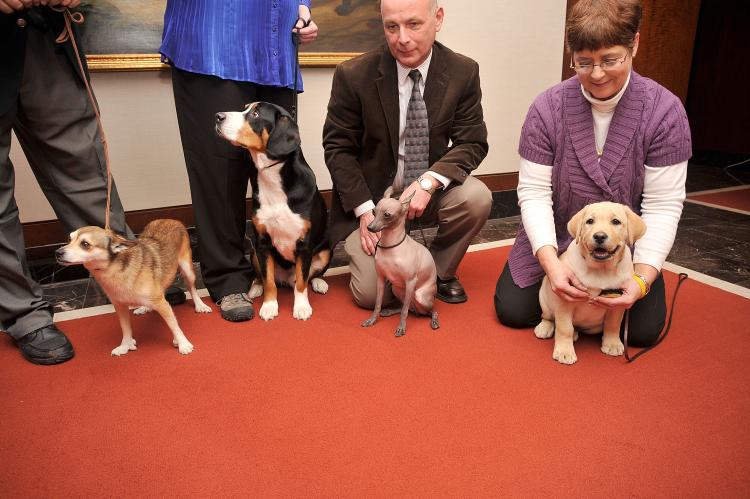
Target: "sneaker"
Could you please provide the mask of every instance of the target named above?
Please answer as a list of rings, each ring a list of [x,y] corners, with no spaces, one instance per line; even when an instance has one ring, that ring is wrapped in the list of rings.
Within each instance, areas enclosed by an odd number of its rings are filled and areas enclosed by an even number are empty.
[[[16,343],[25,359],[34,364],[47,365],[59,364],[70,360],[74,355],[74,351],[72,345],[64,333],[57,328],[53,323],[51,325],[38,329],[22,337],[15,340]]]
[[[247,293],[236,293],[222,297],[217,303],[220,307],[220,312],[223,319],[233,322],[239,322],[251,320],[254,316],[254,310],[252,306],[252,302]]]

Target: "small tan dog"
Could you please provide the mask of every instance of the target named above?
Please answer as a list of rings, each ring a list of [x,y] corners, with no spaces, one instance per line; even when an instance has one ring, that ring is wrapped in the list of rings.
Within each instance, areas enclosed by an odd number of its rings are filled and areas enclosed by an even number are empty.
[[[111,351],[112,355],[119,356],[136,349],[136,342],[132,335],[129,306],[138,306],[136,314],[144,313],[152,309],[157,311],[173,333],[173,343],[181,354],[190,354],[194,348],[181,330],[171,307],[164,297],[165,289],[172,283],[178,268],[188,286],[197,313],[207,313],[213,310],[201,300],[196,289],[189,238],[184,225],[176,220],[161,219],[150,222],[137,240],[128,240],[110,230],[92,226],[83,227],[71,233],[69,243],[56,251],[57,262],[64,266],[81,264],[89,271],[107,295],[116,309],[123,335],[121,344]]]
[[[570,268],[592,297],[599,296],[603,290],[615,290],[632,277],[634,270],[630,248],[646,231],[646,223],[627,206],[610,202],[599,202],[583,207],[569,222],[567,228],[574,239],[559,259]],[[619,336],[621,323],[625,309],[608,310],[583,301],[569,302],[555,295],[545,275],[539,294],[542,311],[542,320],[534,330],[536,337],[544,339],[555,336],[553,358],[563,364],[573,364],[578,360],[573,346],[579,331],[588,334],[603,333],[601,349],[604,353],[614,356],[622,355],[624,348]]]

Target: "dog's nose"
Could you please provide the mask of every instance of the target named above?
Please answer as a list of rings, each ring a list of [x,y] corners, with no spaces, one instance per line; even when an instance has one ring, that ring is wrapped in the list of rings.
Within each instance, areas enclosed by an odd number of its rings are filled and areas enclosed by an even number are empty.
[[[608,235],[602,232],[598,232],[593,235],[594,240],[597,244],[601,244],[608,239]]]
[[[58,248],[55,252],[55,256],[58,258],[62,257],[63,256],[65,251],[64,248]]]
[[[215,117],[216,119],[216,123],[222,123],[226,118],[226,114],[224,113],[216,113]]]

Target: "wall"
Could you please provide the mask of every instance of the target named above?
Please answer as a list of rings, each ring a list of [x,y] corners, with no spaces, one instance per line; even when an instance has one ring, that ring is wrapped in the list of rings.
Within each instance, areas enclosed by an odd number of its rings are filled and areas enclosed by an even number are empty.
[[[490,153],[476,174],[484,174],[517,171],[518,158],[516,150],[520,126],[530,103],[539,92],[560,81],[559,57],[562,45],[566,2],[562,0],[540,0],[532,2],[525,0],[441,0],[447,16],[438,39],[454,50],[470,56],[480,63],[485,117],[489,131]],[[129,73],[94,73],[91,79],[101,107],[110,149],[112,168],[123,203],[128,211],[190,204],[190,197],[179,138],[168,71]],[[299,100],[301,133],[306,157],[315,171],[320,189],[330,189],[331,181],[324,163],[321,143],[322,127],[330,91],[333,69],[303,69],[306,90]],[[35,182],[18,143],[14,141],[11,154],[16,170],[16,198],[23,222],[51,220],[56,218]]]

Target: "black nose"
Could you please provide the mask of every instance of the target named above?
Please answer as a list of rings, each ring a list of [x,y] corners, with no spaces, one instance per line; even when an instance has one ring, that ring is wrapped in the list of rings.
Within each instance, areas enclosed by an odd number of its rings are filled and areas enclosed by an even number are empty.
[[[222,123],[226,118],[226,114],[224,113],[216,113],[215,118],[216,116],[216,122],[218,123]]]
[[[598,244],[602,244],[608,237],[608,235],[602,232],[598,232],[593,235],[594,241]]]
[[[56,257],[61,257],[64,253],[64,249],[62,248],[58,248],[55,252]]]

